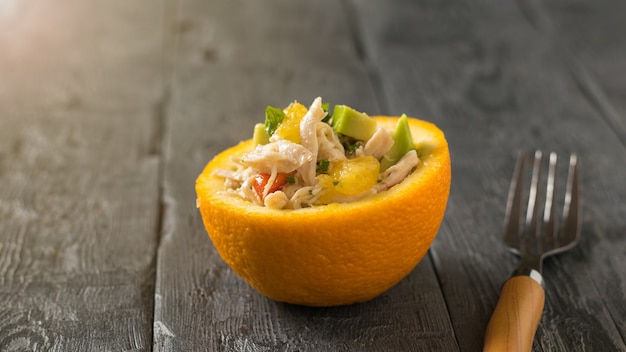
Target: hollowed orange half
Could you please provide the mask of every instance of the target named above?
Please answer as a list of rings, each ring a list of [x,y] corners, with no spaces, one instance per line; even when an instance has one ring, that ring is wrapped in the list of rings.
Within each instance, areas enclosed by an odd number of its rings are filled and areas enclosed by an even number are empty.
[[[221,257],[233,270],[251,286],[266,296],[278,301],[311,306],[335,306],[367,301],[381,294],[396,284],[412,271],[426,253],[437,233],[445,212],[451,181],[451,167],[448,146],[442,131],[431,123],[411,118],[409,124],[420,161],[415,171],[399,184],[388,190],[352,203],[323,205],[294,210],[276,210],[253,204],[237,197],[224,194],[224,179],[212,174],[215,169],[231,169],[231,157],[239,157],[253,149],[252,139],[245,141],[220,153],[209,162],[197,179],[196,188],[199,208],[208,234]],[[377,123],[393,132],[399,118],[377,116]]]

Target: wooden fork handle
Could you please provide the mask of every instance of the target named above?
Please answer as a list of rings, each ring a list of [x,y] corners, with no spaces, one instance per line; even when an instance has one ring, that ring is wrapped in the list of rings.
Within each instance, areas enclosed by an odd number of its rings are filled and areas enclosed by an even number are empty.
[[[502,288],[500,297],[487,327],[483,352],[501,352],[505,351],[514,352],[522,351],[527,352],[531,351],[535,333],[539,324],[544,307],[545,295],[543,288],[538,282],[527,276],[514,276],[506,281]]]

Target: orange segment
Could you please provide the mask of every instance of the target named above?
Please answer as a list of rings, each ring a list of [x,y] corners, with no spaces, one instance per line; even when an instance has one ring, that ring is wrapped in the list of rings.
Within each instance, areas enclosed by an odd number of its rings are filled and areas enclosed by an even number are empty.
[[[223,193],[224,180],[212,174],[214,169],[229,168],[232,156],[238,157],[254,148],[250,139],[222,152],[209,162],[196,181],[198,203],[207,232],[219,254],[232,270],[258,291],[274,300],[313,306],[335,306],[367,301],[383,293],[404,278],[424,256],[437,233],[446,208],[451,178],[451,167],[447,143],[442,132],[433,124],[415,119],[409,119],[410,128],[421,161],[414,172],[401,183],[384,192],[351,203],[326,205],[294,210],[278,210],[255,205],[240,198]],[[396,127],[396,117],[375,117],[378,123],[391,131]]]
[[[295,143],[300,143],[300,123],[305,114],[309,111],[305,106],[299,103],[295,102],[289,105],[285,110],[285,116],[282,122],[274,133],[284,139],[291,141]]]
[[[374,157],[368,156],[363,156],[352,159],[343,160],[331,163],[331,168],[329,174],[333,180],[334,189],[338,192],[347,195],[356,195],[364,192],[375,186],[378,180],[380,169],[380,163]]]

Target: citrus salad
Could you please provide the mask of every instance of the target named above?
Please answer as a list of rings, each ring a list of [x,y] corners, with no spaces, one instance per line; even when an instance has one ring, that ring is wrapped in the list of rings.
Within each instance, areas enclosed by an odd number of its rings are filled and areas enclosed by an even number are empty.
[[[386,190],[399,183],[411,173],[420,162],[413,142],[406,115],[399,118],[395,131],[390,131],[378,125],[374,118],[345,105],[336,105],[331,115],[326,104],[318,96],[308,108],[296,101],[283,109],[267,106],[265,113],[265,122],[255,125],[253,139],[254,149],[232,160],[232,169],[216,169],[214,174],[225,179],[225,192],[235,195],[256,204],[275,209],[295,209],[327,204],[352,202]]]

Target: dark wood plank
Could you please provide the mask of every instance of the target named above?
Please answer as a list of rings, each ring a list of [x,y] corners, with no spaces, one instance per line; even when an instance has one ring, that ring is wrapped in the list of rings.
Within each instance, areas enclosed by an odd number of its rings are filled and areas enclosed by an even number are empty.
[[[159,119],[164,87],[163,2],[62,0],[58,1],[8,1],[0,4],[0,206],[0,351],[144,351],[151,349],[155,253],[158,241],[159,209]]]
[[[501,285],[517,263],[517,259],[506,251],[500,240],[508,184],[517,150],[541,148],[560,152],[575,151],[582,157],[585,197],[583,239],[579,246],[569,253],[547,261],[545,268],[547,303],[534,348],[538,351],[571,351],[624,350],[623,325],[618,322],[624,299],[624,267],[620,263],[624,257],[625,199],[624,168],[620,166],[611,174],[599,171],[611,169],[610,164],[621,165],[626,156],[621,136],[598,110],[572,73],[570,53],[554,42],[554,37],[537,31],[522,8],[511,2],[487,1],[460,2],[392,1],[383,3],[354,0],[355,6],[362,17],[365,49],[378,68],[391,113],[408,112],[434,121],[447,131],[453,159],[453,178],[452,193],[442,231],[431,251],[450,311],[461,350],[474,351],[481,349],[483,334]],[[601,18],[592,24],[602,27]]]
[[[384,295],[368,303],[329,309],[315,309],[276,303],[258,294],[232,273],[220,259],[207,236],[195,204],[195,179],[209,159],[221,150],[251,136],[253,124],[263,120],[265,105],[283,106],[295,99],[308,104],[318,95],[334,103],[347,103],[365,111],[378,112],[381,104],[367,63],[359,55],[348,15],[341,3],[330,1],[310,3],[286,1],[253,2],[231,1],[227,2],[183,1],[180,8],[179,37],[166,150],[164,231],[159,253],[156,294],[154,350],[161,351],[202,350],[210,351],[259,350],[302,351],[382,350],[455,351],[457,347],[439,287],[430,262],[424,260],[409,277]]]
[[[581,91],[598,112],[615,131],[626,145],[626,102],[624,91],[626,83],[624,57],[626,57],[626,48],[623,34],[626,30],[626,23],[621,19],[626,7],[623,2],[612,0],[602,0],[589,3],[582,1],[553,1],[543,2],[535,1],[521,2],[520,4],[530,23],[544,36],[550,36],[554,44],[559,46],[564,55],[564,61],[569,68]]]
[[[625,146],[626,144],[626,64],[626,42],[622,34],[626,32],[626,23],[621,16],[626,10],[626,4],[619,1],[604,0],[591,3],[555,1],[540,3],[530,2],[533,6],[528,9],[529,16],[540,32],[551,36],[574,58],[570,63],[570,69],[585,99],[607,123]],[[594,231],[601,236],[586,255],[595,255],[601,257],[606,253],[613,253],[588,271],[587,275],[593,278],[593,283],[598,291],[607,293],[610,298],[602,301],[618,327],[622,340],[626,339],[626,274],[622,261],[626,254],[626,246],[620,244],[625,229],[623,217],[626,212],[622,190],[615,194],[610,188],[605,190],[597,189],[603,193],[594,198],[594,202],[602,202],[608,199],[609,203],[618,208],[606,214],[602,209],[595,209],[595,215],[605,219],[600,223],[596,223]],[[613,179],[617,185],[622,185],[626,175],[626,168],[618,166]],[[604,165],[611,165],[611,158],[605,158]]]

